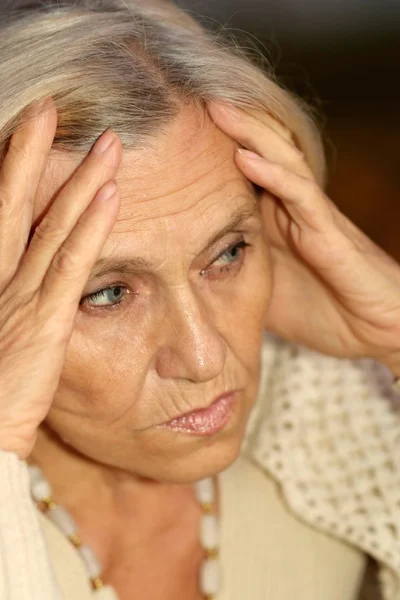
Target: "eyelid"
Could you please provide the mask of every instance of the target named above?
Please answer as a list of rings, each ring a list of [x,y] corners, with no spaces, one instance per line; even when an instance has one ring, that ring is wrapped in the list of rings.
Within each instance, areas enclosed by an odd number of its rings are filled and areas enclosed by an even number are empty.
[[[97,289],[94,290],[89,293],[85,293],[82,297],[80,301],[80,305],[82,305],[86,299],[99,294],[115,287],[119,287],[123,288],[128,291],[130,290],[126,284],[127,283],[117,282],[111,282],[108,284],[104,284]]]
[[[235,268],[235,266],[240,266],[239,263],[243,263],[244,258],[244,254],[247,248],[251,246],[242,236],[240,239],[233,243],[228,245],[219,255],[210,262],[207,267],[200,272],[201,276],[208,276],[212,278],[211,274],[213,269],[213,265],[226,253],[230,250],[241,246],[242,260],[237,259],[231,264],[220,267],[215,268],[220,272],[225,271],[229,271]]]
[[[217,261],[220,258],[227,252],[235,247],[239,244],[245,241],[243,232],[231,232],[237,234],[237,236],[236,240],[229,242],[225,242],[223,247],[217,251],[216,255],[210,261],[210,265]]]

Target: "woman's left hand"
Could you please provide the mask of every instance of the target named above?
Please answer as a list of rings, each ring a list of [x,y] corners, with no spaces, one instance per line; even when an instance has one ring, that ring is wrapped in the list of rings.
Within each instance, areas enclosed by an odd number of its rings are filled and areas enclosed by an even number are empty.
[[[271,302],[268,310],[267,329],[287,339],[295,341],[327,354],[346,357],[372,357],[378,359],[400,375],[400,265],[367,237],[329,200],[317,184],[302,154],[295,146],[289,132],[267,114],[249,113],[226,105],[211,103],[208,110],[217,126],[249,151],[239,150],[236,154],[236,163],[248,179],[264,190],[261,201],[267,239],[270,244],[273,268],[273,281]]]

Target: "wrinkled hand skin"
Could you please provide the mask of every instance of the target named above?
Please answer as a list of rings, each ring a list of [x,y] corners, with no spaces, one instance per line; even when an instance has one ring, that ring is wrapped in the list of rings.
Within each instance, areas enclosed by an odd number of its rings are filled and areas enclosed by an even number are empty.
[[[44,215],[35,228],[33,224],[37,190],[49,157],[57,126],[57,112],[53,100],[49,97],[43,104],[30,107],[25,119],[12,138],[0,171],[0,449],[14,453],[23,460],[30,454],[35,442],[39,425],[46,417],[58,385],[82,292],[90,272],[118,215],[119,195],[113,180],[122,156],[121,142],[110,129],[99,138],[112,143],[102,154],[98,143],[62,188],[53,202],[48,198]],[[114,191],[107,199],[104,193]]]
[[[268,115],[255,112],[246,112],[223,103],[213,103],[208,106],[211,116],[218,127],[237,141],[239,146],[235,159],[238,166],[250,181],[263,189],[261,201],[265,225],[265,234],[270,244],[274,268],[273,294],[266,325],[267,329],[283,337],[329,355],[352,358],[367,357],[377,359],[391,369],[395,375],[400,375],[400,265],[372,241],[343,214],[318,186],[302,152],[296,147],[289,131]]]

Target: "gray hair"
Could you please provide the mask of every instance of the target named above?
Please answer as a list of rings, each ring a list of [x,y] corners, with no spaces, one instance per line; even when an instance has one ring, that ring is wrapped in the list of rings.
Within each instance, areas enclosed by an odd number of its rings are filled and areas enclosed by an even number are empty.
[[[164,0],[1,0],[0,17],[0,153],[4,151],[27,106],[45,96],[53,96],[58,112],[58,127],[54,143],[54,148],[72,152],[87,152],[102,132],[110,126],[120,135],[124,148],[136,147],[165,126],[178,114],[183,102],[191,101],[200,106],[211,100],[225,100],[239,107],[265,111],[289,128],[320,183],[324,178],[324,153],[317,129],[307,108],[279,86],[272,77],[255,65],[234,45],[223,42],[220,36],[206,31],[185,12]]]

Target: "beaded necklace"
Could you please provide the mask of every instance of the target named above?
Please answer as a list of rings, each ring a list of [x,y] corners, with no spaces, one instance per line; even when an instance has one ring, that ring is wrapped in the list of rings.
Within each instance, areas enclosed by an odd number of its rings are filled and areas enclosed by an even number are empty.
[[[112,599],[118,600],[117,594],[113,588],[105,584],[102,578],[102,568],[93,550],[83,543],[74,520],[68,511],[54,500],[51,486],[39,467],[28,465],[30,477],[30,485],[31,497],[38,507],[58,528],[67,538],[79,554],[85,565],[94,593],[94,600]],[[216,499],[216,486],[213,478],[206,478],[194,484],[195,494],[202,511],[199,535],[200,543],[205,553],[205,557],[201,565],[199,575],[199,588],[205,600],[215,600],[221,588],[221,579],[219,555],[219,527],[218,518],[214,511]]]

